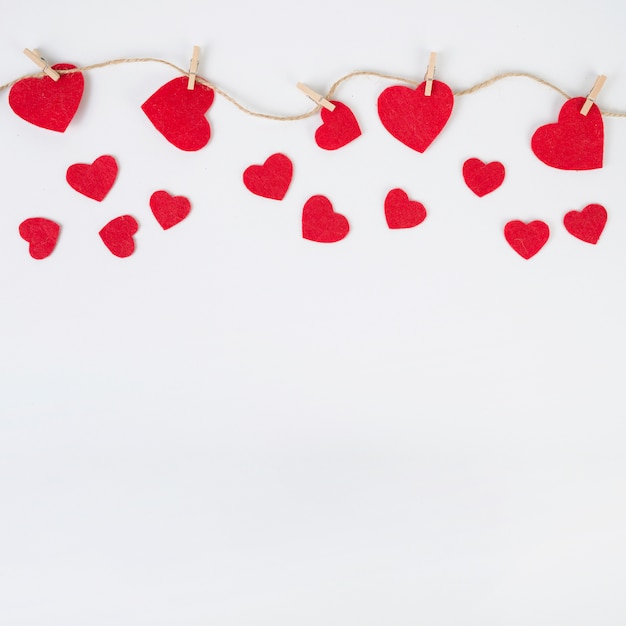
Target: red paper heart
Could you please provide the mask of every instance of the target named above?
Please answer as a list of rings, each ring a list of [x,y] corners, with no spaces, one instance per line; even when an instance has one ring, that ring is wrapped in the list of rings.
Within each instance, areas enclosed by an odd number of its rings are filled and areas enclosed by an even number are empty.
[[[467,186],[478,196],[481,197],[497,189],[503,182],[505,175],[505,169],[502,163],[497,161],[486,163],[477,158],[469,158],[463,165],[463,176]]]
[[[53,221],[45,218],[28,218],[19,225],[19,233],[22,238],[29,243],[29,254],[35,259],[43,259],[50,255],[53,251],[56,245],[60,231],[60,225]]]
[[[444,82],[434,81],[431,96],[425,96],[425,81],[415,89],[403,86],[393,86],[386,89],[380,94],[378,101],[378,111],[381,122],[390,134],[413,150],[423,153],[440,133],[446,124],[452,112],[454,97],[451,90]]]
[[[344,146],[361,135],[361,131],[355,116],[347,105],[337,101],[331,101],[335,106],[334,112],[322,107],[321,112],[322,125],[316,131],[315,136],[315,140],[318,146],[326,150],[335,150]]]
[[[587,243],[596,244],[605,226],[607,219],[607,212],[605,208],[598,204],[589,204],[580,211],[570,211],[564,217],[564,226],[569,233]]]
[[[384,208],[386,220],[389,228],[394,229],[412,228],[418,225],[424,221],[427,215],[424,205],[417,201],[410,200],[408,196],[402,189],[397,188],[390,191],[387,195],[384,202]]]
[[[601,168],[603,164],[603,148],[604,140],[602,115],[598,107],[594,103],[586,117],[580,113],[586,99],[582,97],[570,99],[561,107],[557,123],[545,125],[537,129],[532,137],[531,146],[534,153],[541,161],[552,167],[564,170],[587,170]]]
[[[205,115],[212,104],[214,99],[214,91],[207,86],[196,82],[193,90],[187,90],[188,79],[184,76],[168,82],[155,92],[141,107],[144,112],[158,131],[172,144],[183,151],[196,151],[202,148],[208,143],[211,133],[210,125]]]
[[[92,164],[73,164],[67,170],[66,175],[66,179],[68,183],[73,189],[82,194],[99,202],[104,199],[114,184],[118,171],[118,166],[114,157],[107,155],[99,156]]]
[[[185,219],[188,215],[191,209],[190,201],[185,196],[173,196],[165,191],[161,190],[153,193],[150,199],[150,206],[153,214],[160,225],[164,230],[171,228]]]
[[[248,190],[257,195],[268,198],[278,200],[283,199],[291,183],[293,172],[293,166],[291,160],[285,155],[280,153],[276,153],[267,158],[263,165],[251,165],[243,172],[243,181]]]
[[[549,238],[549,228],[547,224],[538,220],[527,223],[517,220],[508,222],[505,226],[504,231],[505,237],[510,246],[521,256],[525,259],[529,259],[533,256],[542,248]]]
[[[19,81],[12,86],[9,95],[9,104],[12,110],[21,118],[39,127],[59,132],[64,132],[76,113],[81,100],[84,89],[84,79],[81,72],[62,74],[57,82],[47,76],[39,78],[26,78]],[[58,64],[51,67],[56,70],[75,69],[76,66],[68,64]]]
[[[303,238],[316,242],[329,243],[340,241],[349,233],[349,223],[345,216],[335,212],[331,203],[325,196],[319,195],[315,195],[308,199],[303,208],[302,217],[302,230]]]
[[[129,256],[135,251],[135,243],[132,236],[137,232],[139,227],[135,218],[129,215],[123,215],[112,220],[103,227],[99,232],[100,237],[111,253],[118,257],[124,258]]]

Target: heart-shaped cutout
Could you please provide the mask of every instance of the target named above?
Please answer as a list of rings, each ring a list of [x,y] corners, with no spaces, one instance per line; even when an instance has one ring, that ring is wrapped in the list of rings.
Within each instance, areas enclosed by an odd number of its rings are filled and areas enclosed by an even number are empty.
[[[533,256],[544,246],[548,239],[550,233],[548,225],[542,221],[537,220],[527,223],[517,220],[508,222],[505,226],[504,231],[505,237],[510,246],[521,256],[525,259],[529,259]]]
[[[243,172],[243,180],[244,184],[248,190],[257,195],[268,198],[278,200],[283,199],[290,185],[293,174],[293,165],[290,159],[285,155],[280,153],[276,153],[268,157],[262,165],[251,165]]]
[[[599,108],[594,103],[586,116],[580,112],[586,99],[582,97],[568,99],[561,109],[556,123],[545,125],[537,129],[532,137],[531,144],[532,151],[544,163],[555,168],[565,170],[588,170],[601,168],[603,164],[603,158],[604,136],[602,115]]]
[[[500,187],[504,180],[505,176],[505,169],[503,164],[497,161],[486,163],[477,158],[470,158],[464,162],[462,171],[465,182],[469,189],[474,192],[477,196],[482,197]]]
[[[580,211],[570,211],[564,217],[564,225],[567,231],[574,236],[583,241],[592,244],[596,244],[604,229],[607,219],[607,211],[602,205],[596,204],[589,204]]]
[[[322,125],[316,131],[315,136],[315,140],[318,146],[326,150],[336,150],[346,145],[361,135],[361,130],[355,116],[348,106],[338,101],[331,101],[335,107],[334,112],[322,107],[321,112]]]
[[[183,196],[173,196],[165,191],[161,190],[153,193],[149,201],[152,212],[161,227],[166,230],[176,225],[185,219],[190,212],[191,208],[190,200]]]
[[[79,163],[69,166],[66,173],[66,179],[68,183],[73,189],[82,194],[99,202],[104,199],[112,187],[116,179],[118,171],[118,166],[116,160],[111,155],[104,155],[99,157],[91,164],[87,164]]]
[[[180,77],[168,82],[155,92],[141,107],[144,112],[155,127],[168,141],[178,148],[184,151],[196,151],[204,147],[209,141],[211,134],[210,125],[205,115],[212,104],[214,99],[214,91],[207,86],[197,82],[192,90],[187,89],[188,79],[184,77]]]
[[[29,252],[32,258],[37,259],[42,259],[47,257],[52,253],[56,246],[60,231],[60,225],[54,221],[44,218],[28,218],[19,225],[19,233],[22,238],[29,243]]]
[[[390,229],[402,229],[415,227],[424,221],[427,215],[424,205],[417,201],[410,200],[407,194],[402,189],[396,188],[388,192],[384,202],[384,208],[387,224]]]
[[[349,224],[347,218],[340,214],[335,212],[331,203],[324,195],[315,195],[308,199],[303,208],[302,217],[302,230],[303,238],[316,242],[327,243],[337,242],[345,238],[349,231]]]
[[[57,82],[47,76],[39,78],[31,77],[20,80],[11,87],[8,98],[10,107],[19,117],[36,126],[58,132],[64,132],[77,112],[84,90],[84,79],[81,72],[62,74]],[[76,66],[69,64],[58,64],[51,67],[56,70],[64,70],[75,69]]]
[[[133,237],[138,230],[139,226],[135,218],[129,215],[124,215],[111,220],[98,232],[103,242],[113,255],[122,258],[132,255],[135,249],[135,243]]]
[[[452,92],[446,84],[440,81],[433,81],[431,96],[425,96],[425,81],[415,89],[403,86],[393,86],[386,89],[381,93],[378,99],[378,109],[379,117],[383,125],[391,135],[410,148],[422,153],[426,150],[443,129],[451,115],[454,102],[454,97]]]

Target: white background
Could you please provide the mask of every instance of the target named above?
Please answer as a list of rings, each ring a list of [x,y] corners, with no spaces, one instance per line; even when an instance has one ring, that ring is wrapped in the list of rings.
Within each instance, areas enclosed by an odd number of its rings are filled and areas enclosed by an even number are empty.
[[[336,153],[321,151],[312,140],[320,118],[286,124],[247,117],[218,96],[208,115],[214,135],[199,153],[181,153],[154,130],[139,105],[176,73],[148,63],[90,71],[80,111],[64,135],[37,128],[15,116],[0,93],[0,153],[3,159],[0,239],[0,623],[10,626],[198,626],[413,626],[622,625],[626,614],[624,316],[626,119],[605,119],[605,168],[589,172],[564,172],[542,165],[529,150],[535,128],[556,120],[563,97],[527,79],[512,79],[457,100],[449,126],[422,156],[387,134],[376,115],[376,98],[392,82],[359,77],[336,93],[358,116],[364,135]],[[301,80],[321,92],[352,69],[376,70],[422,79],[430,50],[439,51],[437,77],[458,91],[505,70],[532,71],[574,95],[586,95],[599,72],[609,76],[599,102],[603,109],[626,110],[626,50],[622,2],[400,2],[180,2],[32,3],[4,5],[0,30],[0,84],[35,70],[21,49],[36,46],[53,62],[93,63],[119,57],[156,56],[187,67],[193,44],[202,46],[200,73],[257,111],[295,115],[311,108],[294,84]],[[326,194],[351,223],[350,235],[338,244],[317,244],[301,239],[300,211],[309,195]],[[241,183],[242,170],[280,150],[294,160],[294,181],[282,203],[252,196]],[[116,185],[100,205],[76,193],[65,182],[66,168],[111,153],[121,166]],[[525,262],[504,241],[503,226],[510,219],[542,219],[550,225],[551,239],[535,257]],[[414,230],[390,231],[383,218],[383,198],[392,187],[401,187],[427,207],[428,219]],[[56,251],[42,262],[31,259],[17,229],[23,218],[45,216],[63,225]],[[503,161],[508,173],[503,187],[480,200],[463,185],[461,165],[470,157]],[[597,247],[581,242],[564,231],[563,214],[593,202],[605,205],[610,219]],[[107,221],[128,212],[140,221],[136,253],[128,259],[113,258],[96,234]],[[163,232],[149,211],[148,198],[157,188],[188,196],[194,208],[184,223]]]

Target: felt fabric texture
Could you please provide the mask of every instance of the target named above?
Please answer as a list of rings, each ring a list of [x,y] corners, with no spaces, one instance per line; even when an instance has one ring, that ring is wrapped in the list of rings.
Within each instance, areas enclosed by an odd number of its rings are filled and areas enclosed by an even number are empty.
[[[181,150],[186,151],[197,151],[204,147],[209,141],[211,134],[210,125],[205,115],[212,104],[214,99],[214,91],[207,86],[196,82],[193,90],[187,90],[188,78],[183,76],[172,80],[164,85],[153,94],[141,107],[144,112],[155,127],[168,141]]]
[[[586,116],[579,113],[586,100],[583,96],[570,99],[562,106],[556,123],[545,125],[537,129],[531,138],[531,148],[535,155],[544,163],[555,168],[565,170],[588,170],[601,168],[603,164],[604,133],[602,115],[599,108],[594,104]]]
[[[11,87],[8,98],[10,107],[19,117],[36,126],[62,133],[66,130],[76,113],[82,98],[84,87],[83,73],[77,72],[70,74],[62,74],[57,82],[47,76],[38,78],[32,77],[23,79],[17,82]],[[58,64],[51,67],[56,70],[75,69],[76,65],[66,64]]]
[[[71,187],[78,192],[86,196],[99,202],[104,199],[112,187],[116,179],[118,171],[118,166],[115,158],[109,155],[102,155],[90,164],[77,163],[68,167],[66,174],[66,180]]]
[[[600,237],[607,221],[607,211],[602,205],[596,204],[591,204],[586,206],[580,211],[570,211],[564,217],[564,225],[567,231],[575,237],[585,242],[592,244],[596,244]]]
[[[113,255],[122,258],[130,256],[135,251],[135,244],[133,236],[137,231],[139,227],[135,218],[129,215],[124,215],[113,219],[98,232],[103,242]]]
[[[166,230],[176,225],[185,219],[190,212],[191,208],[190,200],[183,196],[173,196],[163,190],[159,190],[152,194],[149,202],[151,210],[157,221],[164,230]]]
[[[410,148],[422,153],[426,150],[440,133],[450,118],[454,102],[454,96],[448,85],[439,81],[433,81],[431,97],[425,95],[425,81],[415,89],[403,86],[393,86],[386,89],[381,93],[378,99],[378,114],[383,125],[391,135]]]
[[[537,220],[527,223],[517,220],[508,222],[505,226],[504,231],[505,237],[510,246],[521,256],[525,259],[528,259],[535,255],[545,244],[549,237],[550,232],[547,224],[541,221]]]
[[[348,106],[338,101],[331,101],[335,106],[334,112],[322,107],[320,114],[321,114],[322,124],[316,131],[315,136],[315,141],[320,148],[327,150],[336,150],[346,145],[361,135],[361,130],[355,116]]]
[[[487,163],[477,158],[470,158],[465,161],[463,165],[462,171],[465,182],[469,189],[478,196],[482,197],[500,187],[504,180],[505,176],[505,170],[504,166],[501,162],[495,161]]]
[[[271,199],[278,200],[282,200],[286,194],[290,185],[293,174],[293,165],[291,160],[285,155],[281,153],[275,153],[268,157],[262,165],[251,165],[243,172],[243,180],[244,184],[248,190],[257,195]]]
[[[346,217],[338,213],[334,212],[331,202],[324,195],[315,195],[308,199],[303,208],[302,217],[302,234],[304,239],[322,243],[331,243],[339,241],[345,238],[349,231],[349,224]]]
[[[29,252],[32,258],[39,260],[47,257],[52,253],[56,246],[60,231],[60,225],[52,220],[45,218],[38,217],[26,219],[19,226],[19,233],[22,238],[29,243]]]
[[[390,229],[402,229],[415,227],[423,222],[427,215],[424,205],[417,201],[410,200],[408,195],[402,189],[396,188],[388,192],[384,202],[384,210],[387,223]]]

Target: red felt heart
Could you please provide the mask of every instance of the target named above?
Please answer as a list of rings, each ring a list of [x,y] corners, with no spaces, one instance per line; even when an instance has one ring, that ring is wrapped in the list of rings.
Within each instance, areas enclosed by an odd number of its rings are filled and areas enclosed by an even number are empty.
[[[386,220],[389,228],[394,229],[411,228],[417,226],[425,220],[427,213],[424,205],[417,201],[410,200],[408,196],[402,189],[397,188],[390,191],[387,195],[384,202],[384,208]]]
[[[124,258],[129,256],[134,252],[135,246],[133,236],[137,231],[139,227],[135,218],[129,215],[123,215],[112,220],[103,227],[99,232],[100,237],[111,253],[118,257]]]
[[[504,234],[507,241],[512,248],[521,256],[525,259],[529,259],[533,256],[542,248],[549,238],[549,228],[547,224],[538,220],[527,223],[517,220],[506,223],[504,230]]]
[[[355,116],[347,105],[337,101],[331,101],[335,106],[334,112],[322,107],[321,112],[322,125],[316,131],[315,136],[315,140],[318,146],[327,150],[335,150],[344,146],[361,135],[361,131]]]
[[[605,226],[607,219],[607,212],[605,208],[598,204],[589,204],[580,211],[570,211],[564,217],[564,226],[569,233],[585,242],[596,244]]]
[[[53,221],[45,218],[29,218],[22,222],[19,227],[19,233],[22,238],[29,243],[29,254],[35,259],[43,259],[50,255],[53,251],[56,245],[60,231],[60,225]]]
[[[165,230],[171,228],[185,219],[188,215],[191,209],[190,201],[185,196],[171,196],[168,192],[161,190],[153,193],[149,201],[152,212],[160,225]]]
[[[393,86],[384,90],[378,98],[378,111],[381,122],[390,134],[413,150],[423,153],[440,133],[446,124],[451,114],[454,101],[453,93],[445,83],[438,81],[433,81],[431,96],[425,96],[425,81],[415,89],[403,86]]]
[[[505,169],[502,163],[497,161],[486,163],[477,158],[469,158],[463,165],[462,171],[464,179],[467,185],[477,196],[481,197],[497,189],[503,182],[505,175]]]
[[[214,90],[197,82],[192,90],[187,89],[188,78],[180,77],[168,82],[155,92],[141,107],[144,112],[158,131],[172,144],[183,151],[196,151],[202,148],[208,143],[211,133],[210,125],[205,115],[212,104],[214,99]]]
[[[97,201],[102,201],[111,189],[117,176],[118,170],[118,166],[114,157],[107,155],[99,156],[92,164],[73,164],[67,169],[66,176],[66,180],[73,189],[82,194]]]
[[[303,238],[316,242],[329,243],[340,241],[349,233],[349,223],[345,216],[335,212],[331,203],[325,196],[319,195],[315,195],[308,199],[303,208],[302,217],[302,230]]]
[[[268,198],[278,200],[283,199],[291,183],[293,172],[293,166],[291,160],[285,155],[280,153],[276,153],[267,158],[263,165],[251,165],[243,172],[243,181],[248,190],[257,195]]]
[[[557,123],[545,125],[537,129],[532,137],[531,146],[534,153],[541,161],[552,167],[564,170],[587,170],[601,168],[603,164],[603,149],[604,139],[602,115],[599,108],[594,104],[586,116],[579,113],[586,99],[582,97],[570,99],[561,107]]]
[[[9,105],[18,116],[30,123],[43,128],[59,132],[64,132],[76,113],[81,100],[84,89],[84,79],[81,72],[62,74],[57,82],[47,76],[39,78],[34,77],[22,79],[13,85],[9,93]],[[68,64],[58,64],[51,67],[56,70],[75,69],[76,66]]]

